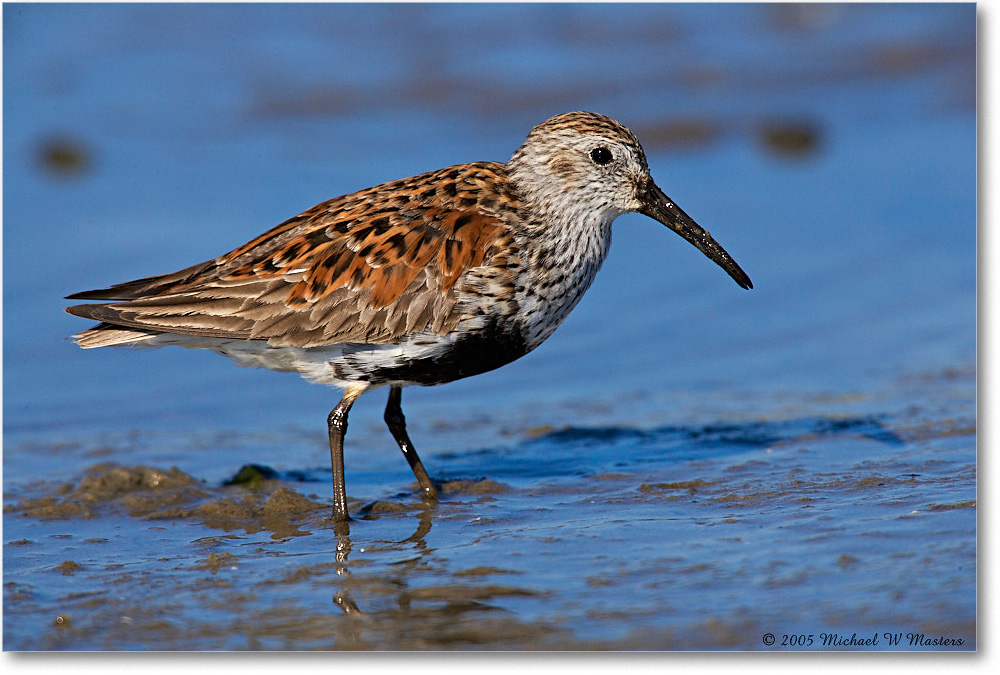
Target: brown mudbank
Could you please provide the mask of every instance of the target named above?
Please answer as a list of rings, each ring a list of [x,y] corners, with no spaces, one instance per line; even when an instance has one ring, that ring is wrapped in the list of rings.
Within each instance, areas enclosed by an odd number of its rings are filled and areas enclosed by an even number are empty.
[[[126,516],[154,520],[181,520],[194,519],[214,529],[280,532],[287,536],[301,533],[291,519],[324,515],[330,506],[319,502],[314,502],[283,486],[277,480],[254,484],[255,492],[248,492],[240,486],[214,488],[175,468],[167,470],[144,466],[125,467],[112,464],[99,464],[90,468],[79,483],[54,486],[43,496],[23,499],[15,505],[7,507],[6,512],[41,519],[63,519]]]

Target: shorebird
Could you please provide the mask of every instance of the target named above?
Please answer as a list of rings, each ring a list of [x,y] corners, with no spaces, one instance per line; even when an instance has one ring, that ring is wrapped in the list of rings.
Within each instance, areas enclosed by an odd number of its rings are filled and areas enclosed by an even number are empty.
[[[632,131],[606,116],[584,111],[558,115],[534,127],[508,162],[471,162],[380,185],[322,202],[219,257],[170,274],[144,278],[67,297],[106,302],[68,306],[68,313],[101,322],[73,336],[79,347],[175,345],[212,350],[245,365],[299,373],[309,381],[341,388],[344,396],[328,416],[335,521],[348,522],[343,449],[350,408],[361,394],[377,388],[390,387],[384,418],[428,501],[439,496],[407,433],[401,406],[402,387],[437,385],[496,369],[536,349],[570,313],[591,283],[609,252],[612,222],[627,211],[643,213],[675,231],[724,269],[743,289],[753,288],[750,279],[727,252],[654,184],[642,148]]]

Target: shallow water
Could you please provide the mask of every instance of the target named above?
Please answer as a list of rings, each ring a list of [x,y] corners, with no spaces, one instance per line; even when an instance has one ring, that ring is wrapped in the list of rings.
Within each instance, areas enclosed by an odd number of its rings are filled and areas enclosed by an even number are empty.
[[[431,649],[534,649],[967,650],[976,648],[976,261],[975,10],[973,5],[748,6],[4,6],[4,646],[6,650]],[[236,368],[212,354],[175,349],[81,351],[64,339],[84,324],[62,312],[63,294],[191,265],[219,254],[324,198],[464,160],[507,158],[534,123],[569,109],[594,109],[618,118],[638,132],[659,185],[723,244],[755,282],[746,293],[691,247],[638,214],[618,220],[611,256],[579,308],[544,346],[509,367],[465,381],[403,394],[411,435],[445,496],[434,509],[420,503],[410,473],[381,422],[382,393],[363,397],[353,410],[346,455],[351,534],[339,537],[326,520],[330,494],[324,419],[339,394],[286,375]],[[276,476],[250,485],[224,485],[247,463],[270,467]],[[875,635],[879,644],[838,644]]]

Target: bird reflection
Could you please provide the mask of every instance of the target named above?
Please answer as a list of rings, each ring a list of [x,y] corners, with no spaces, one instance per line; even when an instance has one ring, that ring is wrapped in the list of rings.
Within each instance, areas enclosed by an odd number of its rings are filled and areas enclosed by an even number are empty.
[[[335,560],[337,564],[336,573],[340,576],[349,577],[351,573],[348,558],[353,546],[350,534],[350,521],[333,521],[333,528],[337,538],[337,543],[335,553]],[[423,554],[428,553],[433,550],[428,548],[425,538],[432,528],[435,503],[424,502],[424,507],[417,514],[417,528],[413,534],[395,543],[400,544],[413,544],[415,548]],[[335,592],[332,599],[334,603],[345,615],[364,614],[352,597],[349,591],[342,588]]]

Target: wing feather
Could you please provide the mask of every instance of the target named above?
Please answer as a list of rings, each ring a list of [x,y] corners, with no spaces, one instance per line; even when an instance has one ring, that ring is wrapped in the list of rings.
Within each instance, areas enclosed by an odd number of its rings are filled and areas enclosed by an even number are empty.
[[[104,322],[87,333],[114,330],[134,341],[134,333],[164,332],[269,341],[272,345],[308,347],[343,342],[392,342],[407,334],[429,330],[443,334],[455,326],[464,310],[455,285],[467,273],[482,266],[505,264],[514,240],[496,205],[503,204],[507,188],[503,165],[477,162],[410,178],[324,202],[281,224],[219,258],[172,274],[146,278],[69,297],[121,301],[69,307],[70,313]],[[478,208],[479,199],[490,205],[488,209]]]

